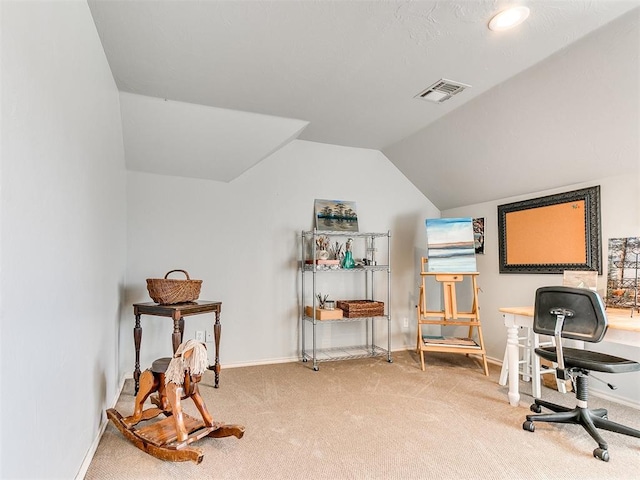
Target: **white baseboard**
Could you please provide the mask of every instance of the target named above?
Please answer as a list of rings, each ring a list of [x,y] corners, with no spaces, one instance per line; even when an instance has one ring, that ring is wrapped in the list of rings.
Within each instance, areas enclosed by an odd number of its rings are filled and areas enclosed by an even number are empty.
[[[83,480],[85,477],[88,469],[98,447],[103,434],[108,423],[108,419],[105,413],[101,418],[101,423],[96,436],[85,456],[80,468],[75,477],[75,480]],[[123,390],[126,377],[124,374],[120,380],[119,387],[109,407],[110,408],[114,408]]]
[[[302,361],[300,356],[296,356],[294,357],[284,357],[276,359],[271,359],[256,361],[239,363],[235,364],[225,364],[223,368],[234,368],[251,366],[266,365],[273,364],[290,363]],[[392,353],[395,352],[399,352],[413,349],[415,347],[401,347],[396,349],[392,349]]]
[[[291,363],[301,361],[299,355],[294,357],[284,357],[276,359],[270,359],[257,361],[237,363],[235,364],[225,364],[223,369],[243,367],[264,365],[286,363]],[[396,349],[392,349],[392,353],[397,352],[402,352],[408,350],[412,351],[415,350],[415,346],[405,346]],[[501,366],[502,364],[502,360],[498,360],[487,356],[487,362]],[[129,374],[130,378],[133,374]]]
[[[257,366],[274,364],[291,363],[295,362],[300,361],[300,358],[296,356],[297,357],[283,357],[275,359],[270,359],[257,361],[237,363],[233,364],[229,364],[225,363],[223,367],[225,369],[244,367],[253,366]]]
[[[631,399],[624,397],[609,394],[603,391],[595,390],[591,389],[589,392],[591,396],[600,398],[616,403],[629,407],[640,410],[640,403]]]

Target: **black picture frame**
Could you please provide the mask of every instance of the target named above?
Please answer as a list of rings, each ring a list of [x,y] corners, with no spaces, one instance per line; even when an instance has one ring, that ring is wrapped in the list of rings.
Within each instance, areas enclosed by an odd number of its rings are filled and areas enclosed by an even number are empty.
[[[596,271],[602,275],[601,251],[600,186],[596,186],[502,205],[498,205],[499,253],[499,273],[546,274],[561,274],[566,270],[581,270]],[[527,258],[527,251],[535,252],[539,243],[544,243],[545,247],[542,252],[532,253],[531,258]],[[558,253],[568,249],[572,251],[566,258],[559,258],[565,253]],[[584,206],[584,218],[579,212]],[[572,257],[581,257],[577,262]],[[532,221],[528,224],[529,217]]]

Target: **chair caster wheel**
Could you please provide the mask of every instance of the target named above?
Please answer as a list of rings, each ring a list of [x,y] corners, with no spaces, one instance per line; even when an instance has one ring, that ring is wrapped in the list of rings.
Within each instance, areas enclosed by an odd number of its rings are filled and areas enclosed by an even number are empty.
[[[307,358],[303,358],[302,361],[304,363],[308,362],[308,359]]]
[[[319,371],[319,367],[318,366],[314,366],[313,369],[315,371]]]
[[[608,462],[610,458],[609,455],[608,450],[600,448],[596,448],[593,452],[593,456],[605,462]]]
[[[530,408],[531,411],[537,413],[541,413],[542,409],[540,405],[534,403],[534,404],[531,405]]]
[[[527,431],[534,432],[535,430],[535,426],[533,422],[528,420],[523,423],[523,429]],[[594,454],[595,456],[595,451]]]

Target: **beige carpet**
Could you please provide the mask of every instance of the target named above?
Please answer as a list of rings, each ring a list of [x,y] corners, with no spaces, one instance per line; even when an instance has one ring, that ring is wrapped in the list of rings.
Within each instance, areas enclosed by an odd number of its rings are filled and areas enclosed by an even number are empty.
[[[312,371],[309,363],[294,363],[227,369],[222,371],[219,390],[212,387],[212,374],[208,371],[200,385],[205,401],[216,420],[245,425],[245,438],[203,439],[196,444],[205,451],[202,464],[163,462],[140,451],[127,441],[113,425],[108,425],[86,475],[89,479],[395,479],[636,479],[640,470],[640,439],[603,431],[612,459],[607,464],[591,456],[596,444],[580,426],[539,424],[534,433],[524,431],[521,426],[531,401],[529,384],[521,382],[521,407],[512,407],[507,403],[506,388],[497,384],[500,369],[492,365],[490,378],[485,377],[475,361],[462,355],[432,354],[427,357],[427,371],[421,372],[418,357],[412,352],[396,352],[391,365],[383,358],[321,363],[319,372]],[[609,418],[640,429],[640,411],[592,397],[591,406],[609,408]],[[133,382],[128,380],[116,407],[124,416],[132,414]],[[544,397],[571,406],[575,405],[573,394],[563,395],[543,387]],[[192,414],[196,412],[189,400],[187,408]]]

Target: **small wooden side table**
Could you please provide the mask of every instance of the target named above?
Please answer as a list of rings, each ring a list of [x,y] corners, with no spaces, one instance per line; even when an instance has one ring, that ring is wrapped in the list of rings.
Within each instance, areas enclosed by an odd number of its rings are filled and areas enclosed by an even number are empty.
[[[200,301],[169,305],[162,305],[151,302],[133,304],[135,319],[135,325],[133,331],[134,335],[135,353],[135,367],[134,371],[135,393],[139,391],[139,380],[141,372],[140,367],[140,349],[142,334],[140,319],[143,314],[155,316],[168,317],[173,319],[174,327],[172,335],[172,345],[174,354],[182,341],[184,330],[184,317],[212,312],[215,313],[214,331],[215,345],[215,365],[207,367],[215,372],[215,388],[219,388],[219,374],[220,370],[219,355],[219,346],[221,331],[220,317],[221,307],[221,302],[213,301]]]

